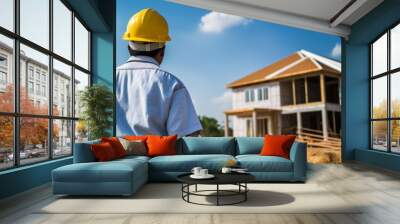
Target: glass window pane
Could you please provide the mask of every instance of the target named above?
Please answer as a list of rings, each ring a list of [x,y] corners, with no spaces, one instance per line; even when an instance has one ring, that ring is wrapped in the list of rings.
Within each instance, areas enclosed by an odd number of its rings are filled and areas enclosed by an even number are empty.
[[[72,42],[71,44],[72,32],[72,23],[71,25],[72,12],[59,0],[53,0],[53,51],[58,54],[70,60],[71,60],[71,50]]]
[[[48,48],[49,42],[49,0],[34,0],[36,1],[28,0],[20,0],[20,31],[22,36],[31,41],[43,47]]]
[[[89,75],[80,71],[81,70],[75,69],[75,117],[79,117],[81,113],[80,101],[80,97],[81,93],[89,84]]]
[[[387,151],[387,121],[373,121],[372,124],[372,133],[373,149],[385,151]]]
[[[20,120],[20,163],[25,164],[32,163],[48,159],[49,158],[48,147],[48,119],[41,118],[21,117]]]
[[[0,35],[0,112],[14,112],[14,84],[13,61],[13,40],[2,35]]]
[[[387,118],[387,77],[385,76],[373,80],[372,87],[373,87],[372,92],[372,97],[373,113],[372,117],[375,118]]]
[[[391,30],[391,69],[399,68],[400,66],[400,24]]]
[[[52,90],[53,98],[53,115],[65,117],[72,117],[72,83],[71,66],[65,64],[59,61],[54,59],[53,62],[53,92]]]
[[[0,166],[0,170],[3,169],[7,168],[12,167],[14,163],[13,144],[13,118],[10,116],[0,116]]]
[[[14,9],[13,2],[15,1],[11,0],[1,0],[0,3],[0,26],[9,30],[11,31],[15,30],[13,28]]]
[[[89,69],[89,33],[86,29],[80,22],[76,17],[75,19],[75,63],[86,69]]]
[[[53,120],[53,131],[52,135],[53,141],[53,157],[59,157],[69,155],[73,154],[72,153],[72,121],[70,120]]]
[[[376,42],[373,43],[372,48],[372,62],[373,76],[380,74],[387,71],[387,34],[384,34],[383,36],[379,38]]]
[[[75,122],[75,143],[80,142],[84,142],[88,140],[88,131],[86,122],[83,120],[79,120]]]
[[[400,153],[400,120],[395,120],[391,121],[391,151],[393,152]]]
[[[400,72],[398,72],[396,73],[391,75],[391,116],[394,117],[400,118],[400,93],[399,89],[400,85]]]
[[[48,114],[49,99],[48,95],[48,56],[33,49],[21,44],[20,75],[20,80],[21,84],[20,91],[20,107],[21,113],[30,114],[37,114],[44,115]]]

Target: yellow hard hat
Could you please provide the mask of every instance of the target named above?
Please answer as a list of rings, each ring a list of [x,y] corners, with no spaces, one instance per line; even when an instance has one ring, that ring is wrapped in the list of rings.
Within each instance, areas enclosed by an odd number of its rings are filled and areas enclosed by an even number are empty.
[[[128,41],[149,42],[159,42],[163,43],[171,40],[168,33],[168,25],[166,21],[163,16],[161,16],[157,11],[147,8],[140,11],[133,16],[132,16],[127,25],[127,29],[123,36],[123,39]]]

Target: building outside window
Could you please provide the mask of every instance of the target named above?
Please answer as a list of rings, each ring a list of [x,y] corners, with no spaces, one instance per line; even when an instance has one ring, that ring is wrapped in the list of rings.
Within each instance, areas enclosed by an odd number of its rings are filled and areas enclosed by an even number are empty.
[[[251,90],[246,90],[245,93],[245,102],[254,102],[255,98],[255,94],[253,89],[249,89]]]
[[[268,95],[268,89],[269,88],[265,87],[262,89],[263,95],[263,100],[268,100],[269,96]]]
[[[2,85],[6,85],[7,83],[7,76],[6,72],[2,71],[0,71],[0,84]]]
[[[45,84],[46,80],[46,74],[44,73],[42,73],[41,78],[42,82],[44,82]]]
[[[39,95],[37,96],[41,95],[40,84],[36,84],[36,95]]]
[[[371,71],[370,78],[371,112],[370,119],[371,131],[371,149],[395,153],[400,153],[400,93],[399,89],[400,83],[400,23],[387,31],[370,44],[371,62]]]
[[[0,24],[6,31],[0,30],[0,82],[12,86],[6,91],[0,91],[0,97],[12,96],[17,95],[17,98],[6,101],[0,101],[0,120],[3,130],[0,134],[0,170],[6,169],[72,155],[74,141],[87,139],[85,127],[76,128],[80,114],[70,106],[79,103],[79,92],[90,84],[90,32],[87,27],[62,0],[37,0],[35,1],[18,1],[17,14],[12,11],[11,15],[15,21],[20,21],[16,24],[16,29],[9,29]],[[14,78],[14,70],[8,67],[12,68],[19,67],[20,71],[17,77],[20,87],[15,89]],[[70,107],[57,107],[56,102],[59,94],[63,94],[63,102]],[[20,61],[7,60],[16,56]],[[63,88],[57,84],[59,80],[63,81]],[[21,94],[13,94],[14,90],[19,90]],[[64,88],[73,85],[80,88]],[[19,108],[18,112],[13,111],[14,106]],[[53,85],[50,85],[50,78],[53,78]],[[32,136],[33,131],[40,134]],[[55,105],[50,105],[52,98]],[[73,61],[72,55],[76,55]],[[18,132],[14,132],[15,128]]]
[[[28,90],[29,94],[34,94],[34,83],[31,81],[29,81],[28,84]]]
[[[34,78],[34,70],[32,66],[29,66],[28,75],[29,73],[29,79],[33,80]]]
[[[268,88],[266,87],[262,87],[264,88],[258,88],[257,91],[257,97],[258,101],[261,101],[268,100]]]
[[[1,89],[5,89],[5,88],[7,84],[7,70],[8,66],[7,56],[3,54],[0,54],[0,84]]]
[[[42,92],[41,90],[42,96],[44,96],[45,98],[46,94],[46,86],[43,86],[42,84],[42,90],[41,88]]]
[[[40,81],[40,74],[41,76],[40,70],[37,69],[36,72],[36,80],[39,81]]]

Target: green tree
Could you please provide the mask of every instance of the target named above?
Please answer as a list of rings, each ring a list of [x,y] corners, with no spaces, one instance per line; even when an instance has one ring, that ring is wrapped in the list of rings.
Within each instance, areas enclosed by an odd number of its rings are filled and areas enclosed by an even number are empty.
[[[81,116],[84,121],[83,123],[87,126],[89,135],[89,139],[96,139],[101,137],[110,136],[109,130],[112,126],[113,104],[113,94],[107,87],[103,85],[95,84],[90,87],[86,87],[80,94],[80,106],[82,109],[82,116]]]
[[[204,116],[199,116],[200,121],[202,125],[203,129],[201,133],[202,137],[203,136],[217,137],[224,136],[224,129],[218,122],[215,118]]]
[[[387,101],[385,100],[380,102],[377,106],[373,107],[373,118],[386,118],[388,117],[387,106]],[[378,137],[383,138],[387,135],[387,122],[385,121],[381,121],[379,122],[374,122],[373,129],[374,137]],[[400,138],[400,122],[396,120],[392,120],[390,126],[391,124],[392,141],[398,141]],[[400,117],[400,101],[397,99],[393,99],[391,103],[391,116],[394,117]]]

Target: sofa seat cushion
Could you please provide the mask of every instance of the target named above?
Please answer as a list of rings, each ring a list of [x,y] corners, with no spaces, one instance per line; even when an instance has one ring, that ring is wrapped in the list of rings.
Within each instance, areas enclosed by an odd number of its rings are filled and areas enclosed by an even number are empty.
[[[227,161],[231,159],[236,159],[230,155],[215,154],[209,155],[205,154],[203,155],[183,155],[165,156],[161,156],[155,157],[149,160],[149,170],[153,172],[155,171],[172,172],[190,172],[193,167],[200,167],[208,169],[213,172],[219,171],[227,162]]]
[[[136,172],[140,172],[147,171],[147,162],[139,159],[122,159],[118,160],[106,162],[101,162],[79,163],[67,165],[56,169],[52,171],[53,177],[53,181],[62,182],[131,182],[133,177]]]
[[[239,165],[243,168],[247,168],[249,172],[292,172],[293,170],[293,164],[291,160],[286,159],[282,157],[272,156],[249,155],[240,155],[236,156],[237,161],[238,159]]]

